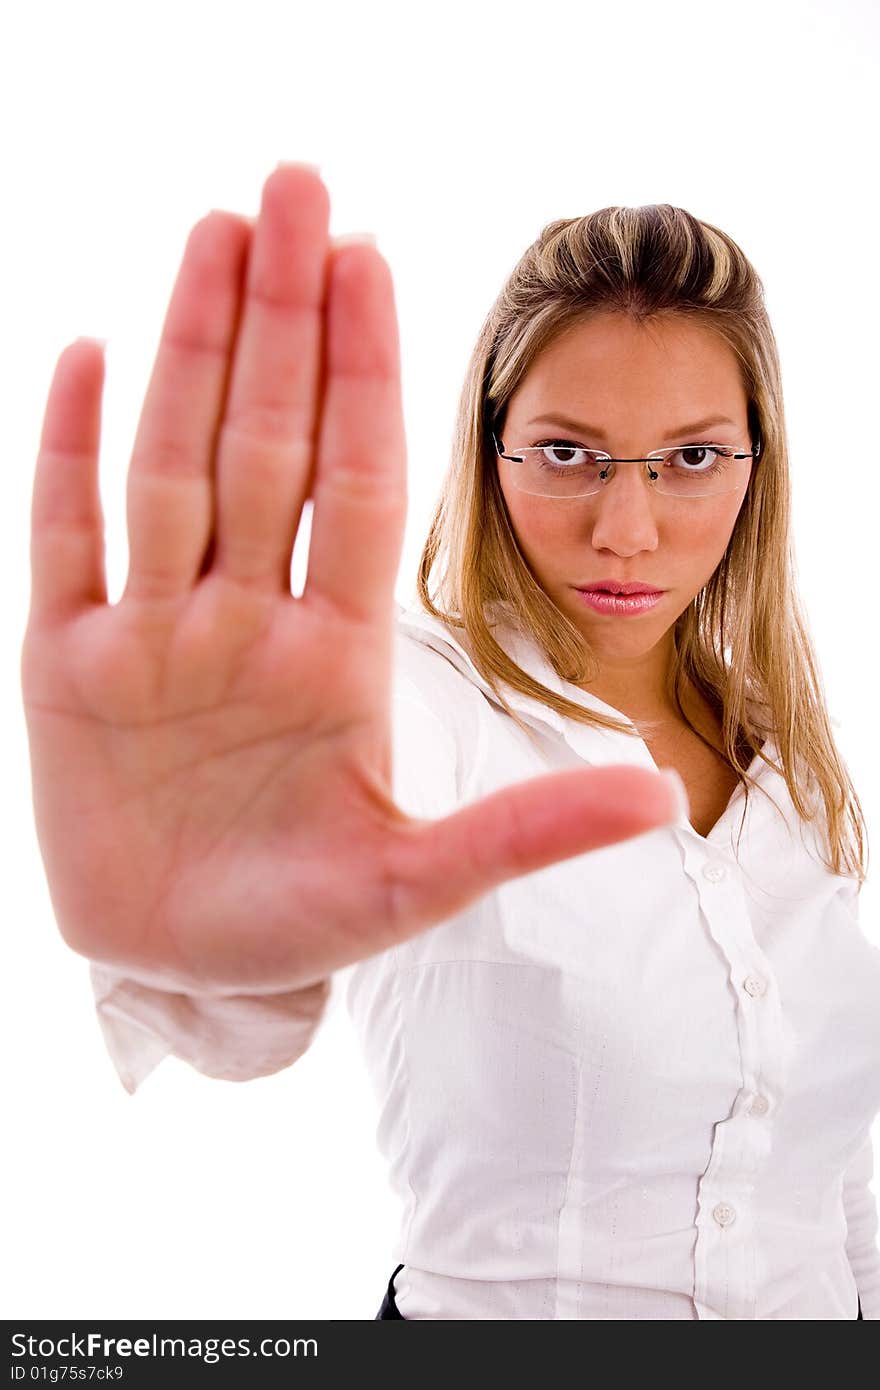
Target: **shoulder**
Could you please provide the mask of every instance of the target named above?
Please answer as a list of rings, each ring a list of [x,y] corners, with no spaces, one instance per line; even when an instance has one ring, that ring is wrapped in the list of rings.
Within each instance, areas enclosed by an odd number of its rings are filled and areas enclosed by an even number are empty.
[[[461,643],[439,623],[407,625],[405,610],[395,634],[392,704],[395,798],[410,814],[433,815],[448,813],[466,796],[473,771],[482,761],[481,751],[487,742],[487,727],[499,714],[481,688],[482,682]]]
[[[444,641],[443,637],[432,633],[429,638],[399,624],[395,634],[394,675],[394,703],[419,703],[436,718],[453,736],[466,733],[479,715],[485,713],[487,702],[480,687],[481,681],[460,646],[452,639]]]

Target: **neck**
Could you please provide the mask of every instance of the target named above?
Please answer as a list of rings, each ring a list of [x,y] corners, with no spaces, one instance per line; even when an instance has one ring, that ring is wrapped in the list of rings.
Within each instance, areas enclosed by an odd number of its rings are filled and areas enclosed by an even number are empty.
[[[674,651],[670,640],[658,644],[656,648],[634,660],[603,661],[601,670],[595,679],[580,683],[580,687],[633,720],[646,719],[660,721],[681,720],[674,698],[671,675]],[[685,696],[690,694],[689,682],[685,689]]]

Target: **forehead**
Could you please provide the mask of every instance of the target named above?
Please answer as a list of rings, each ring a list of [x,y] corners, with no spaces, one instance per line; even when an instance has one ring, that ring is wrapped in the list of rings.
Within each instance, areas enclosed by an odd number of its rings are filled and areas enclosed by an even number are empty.
[[[650,428],[672,428],[681,422],[720,414],[745,423],[747,398],[738,361],[731,347],[708,328],[678,316],[659,317],[639,325],[621,313],[603,313],[568,327],[537,355],[507,405],[520,423],[535,415],[554,412],[592,423],[609,432]]]

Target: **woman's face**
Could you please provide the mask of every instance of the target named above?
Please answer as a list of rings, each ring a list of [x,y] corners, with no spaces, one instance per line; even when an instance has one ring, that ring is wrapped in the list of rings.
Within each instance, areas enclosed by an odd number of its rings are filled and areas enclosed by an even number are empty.
[[[517,466],[498,458],[499,480],[518,542],[538,583],[587,638],[603,673],[587,687],[613,704],[616,697],[636,695],[646,707],[667,706],[665,687],[675,621],[709,580],[724,555],[746,492],[753,460],[734,461],[725,477],[742,481],[737,491],[697,498],[670,497],[652,491],[644,465],[622,464],[598,493],[570,500],[527,494],[513,486],[511,473]],[[670,316],[639,327],[623,314],[608,312],[568,329],[540,354],[509,401],[503,423],[504,453],[557,440],[600,449],[619,459],[636,459],[662,447],[707,441],[750,449],[746,395],[733,351],[705,327]],[[609,579],[642,582],[665,592],[655,606],[641,613],[611,614],[594,611],[579,595],[576,588]],[[578,430],[535,418],[560,414],[582,425]],[[719,422],[696,432],[681,429],[702,421]]]

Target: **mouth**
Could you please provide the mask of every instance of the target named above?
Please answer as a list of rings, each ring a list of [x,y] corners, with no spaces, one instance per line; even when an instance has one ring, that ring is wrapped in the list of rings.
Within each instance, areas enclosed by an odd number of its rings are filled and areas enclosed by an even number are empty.
[[[602,584],[593,584],[584,586],[573,586],[580,593],[595,593],[608,594],[614,597],[627,597],[643,595],[650,595],[655,596],[666,592],[658,588],[637,584],[606,585]]]
[[[611,616],[626,614],[635,614],[647,611],[655,606],[663,596],[664,591],[642,589],[631,593],[616,592],[596,586],[591,589],[583,589],[575,587],[574,591],[578,593],[582,601],[596,612]]]

